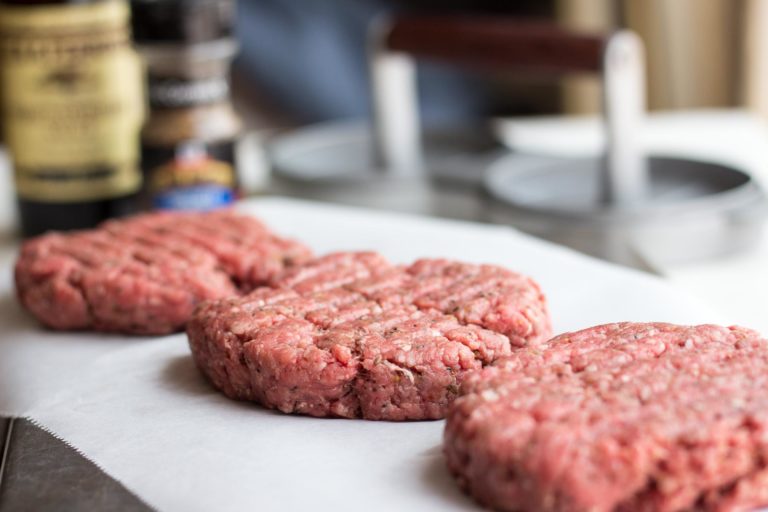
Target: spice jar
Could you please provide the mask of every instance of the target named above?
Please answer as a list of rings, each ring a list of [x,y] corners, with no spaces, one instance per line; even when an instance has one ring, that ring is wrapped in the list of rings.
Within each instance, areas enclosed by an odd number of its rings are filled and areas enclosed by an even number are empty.
[[[242,125],[231,104],[229,81],[230,64],[238,49],[233,35],[233,13],[235,6],[233,0],[133,0],[134,39],[147,64],[147,94],[150,112],[142,133],[141,157],[144,176],[143,204],[148,208],[210,210],[231,204],[238,196],[235,151]]]

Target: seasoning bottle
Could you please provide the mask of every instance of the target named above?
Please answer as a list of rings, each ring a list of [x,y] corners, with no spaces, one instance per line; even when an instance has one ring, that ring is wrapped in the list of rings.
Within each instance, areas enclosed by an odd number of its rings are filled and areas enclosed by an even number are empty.
[[[140,63],[130,41],[129,4],[122,0],[3,0],[0,4],[0,98],[4,137],[13,164],[22,232],[29,237],[53,229],[71,229],[91,227],[106,218],[127,213],[133,209],[135,196],[140,187],[141,175],[138,165],[138,138],[143,116]]]
[[[143,204],[149,208],[210,210],[231,204],[238,196],[235,156],[235,147],[241,131],[241,121],[234,111],[230,100],[229,69],[238,48],[233,37],[234,0],[132,0],[135,41],[147,64],[147,90],[150,112],[141,136],[141,158],[144,177]]]

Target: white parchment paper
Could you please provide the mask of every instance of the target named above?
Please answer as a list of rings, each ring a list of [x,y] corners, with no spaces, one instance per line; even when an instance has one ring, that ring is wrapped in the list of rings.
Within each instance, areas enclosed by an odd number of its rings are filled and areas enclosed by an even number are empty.
[[[12,263],[16,250],[9,250],[0,269],[0,416],[20,416],[35,404],[57,392],[67,388],[68,384],[77,379],[83,368],[100,356],[117,349],[135,346],[153,338],[131,337],[93,333],[64,333],[45,330],[18,304],[13,290]]]
[[[15,408],[68,442],[151,505],[161,510],[207,511],[212,510],[471,510],[475,506],[457,491],[443,467],[440,449],[442,422],[386,423],[347,420],[325,420],[283,415],[222,398],[205,383],[192,364],[184,335],[147,339],[44,333],[5,298],[5,306],[16,320],[4,327],[0,348],[0,375],[10,371],[0,388],[0,406]],[[243,210],[259,215],[277,231],[302,239],[320,253],[338,250],[374,249],[401,263],[426,255],[502,264],[535,277],[542,285],[549,298],[556,333],[611,321],[669,321],[681,323],[726,322],[685,294],[651,276],[605,264],[504,228],[414,217],[279,199],[268,199],[242,204]],[[8,354],[20,367],[6,364]],[[34,346],[35,357],[25,352]]]

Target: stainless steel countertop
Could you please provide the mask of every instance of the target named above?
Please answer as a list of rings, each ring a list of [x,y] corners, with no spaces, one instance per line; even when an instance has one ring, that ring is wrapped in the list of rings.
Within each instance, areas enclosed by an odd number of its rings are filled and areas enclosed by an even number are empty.
[[[0,512],[31,511],[46,512],[116,510],[130,512],[144,512],[151,509],[117,482],[102,472],[92,463],[81,456],[72,448],[25,420],[14,420],[5,462],[5,473],[0,485]],[[0,433],[8,425],[7,419],[0,421]]]
[[[6,448],[6,442],[9,435],[9,428],[10,420],[4,417],[0,416],[0,494],[2,491],[3,475],[4,471],[6,455],[5,446]]]

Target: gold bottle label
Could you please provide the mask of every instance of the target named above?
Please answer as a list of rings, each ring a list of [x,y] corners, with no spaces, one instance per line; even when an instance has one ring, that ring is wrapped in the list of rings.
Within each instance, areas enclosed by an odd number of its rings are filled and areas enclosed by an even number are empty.
[[[142,183],[138,164],[138,136],[143,116],[141,65],[130,43],[127,2],[105,1],[88,4],[56,6],[3,6],[0,10],[0,93],[4,134],[14,164],[17,194],[25,199],[49,202],[77,202],[123,196],[137,191]]]

